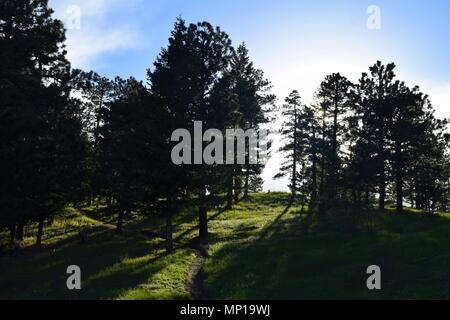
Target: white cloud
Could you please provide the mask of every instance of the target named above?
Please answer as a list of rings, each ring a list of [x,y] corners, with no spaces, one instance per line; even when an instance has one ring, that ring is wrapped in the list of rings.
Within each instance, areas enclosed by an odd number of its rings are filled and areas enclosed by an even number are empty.
[[[130,6],[136,4],[141,0],[131,0],[127,1],[117,0],[51,0],[50,5],[55,11],[55,16],[60,19],[67,25],[70,17],[68,8],[72,6],[78,6],[81,11],[81,29],[69,29],[66,33],[67,39],[66,44],[68,53],[68,57],[74,67],[79,68],[94,68],[99,62],[99,58],[104,54],[117,52],[117,51],[136,47],[139,42],[139,34],[136,28],[129,24],[122,23],[114,20],[114,16],[120,16],[121,10],[128,10]]]
[[[93,16],[97,18],[102,17],[107,13],[122,7],[126,7],[137,2],[136,0],[125,1],[121,0],[50,0],[49,2],[51,7],[55,10],[55,13],[57,17],[64,20],[66,16],[67,12],[67,8],[71,6],[77,6],[81,8],[82,14],[84,18],[93,17]]]
[[[100,55],[136,46],[138,42],[138,37],[136,33],[129,29],[128,30],[121,28],[115,28],[104,33],[103,31],[93,29],[86,32],[77,32],[71,33],[66,42],[68,53],[68,57],[74,67],[88,67],[95,63]]]

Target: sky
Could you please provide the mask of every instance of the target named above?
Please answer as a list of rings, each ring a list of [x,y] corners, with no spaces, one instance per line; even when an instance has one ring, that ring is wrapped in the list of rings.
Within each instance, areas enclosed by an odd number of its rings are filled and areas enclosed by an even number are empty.
[[[152,66],[162,47],[166,46],[176,18],[180,16],[188,22],[206,21],[219,26],[229,34],[235,46],[245,41],[256,67],[261,68],[273,85],[273,91],[278,97],[279,105],[293,89],[299,90],[305,104],[311,102],[315,91],[327,74],[338,72],[356,82],[365,71],[378,60],[388,63],[395,61],[397,77],[411,86],[417,85],[430,96],[438,117],[450,117],[450,0],[413,1],[396,0],[315,0],[189,0],[49,0],[50,6],[55,9],[55,16],[63,21],[67,29],[67,44],[68,55],[73,67],[96,71],[101,75],[113,78],[119,76],[126,78],[131,76],[146,81],[146,70]],[[274,154],[263,174],[265,181],[265,190],[286,191],[288,182],[284,180],[272,181],[283,159],[283,154]],[[280,144],[275,136],[275,148]]]

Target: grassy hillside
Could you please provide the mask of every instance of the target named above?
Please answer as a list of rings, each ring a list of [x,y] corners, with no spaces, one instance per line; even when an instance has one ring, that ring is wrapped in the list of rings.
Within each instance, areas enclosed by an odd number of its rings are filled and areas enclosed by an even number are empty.
[[[43,248],[26,248],[21,252],[0,256],[0,299],[187,299],[189,295],[185,285],[189,267],[194,258],[194,252],[180,243],[175,254],[166,257],[162,239],[145,235],[146,228],[158,231],[153,225],[159,223],[158,219],[150,219],[143,221],[134,217],[129,218],[125,235],[117,236],[112,228],[97,221],[95,227],[90,228],[87,242],[82,243],[77,235],[67,234],[65,239],[58,242],[47,238]],[[70,265],[79,265],[82,271],[82,291],[67,291],[66,286],[66,268]],[[45,232],[50,234],[62,223],[58,220]],[[178,232],[182,233],[184,225],[178,220]]]
[[[286,211],[274,196],[258,195],[253,197],[253,203],[243,204],[233,212],[228,212],[213,224],[220,233],[210,248],[211,258],[207,263],[208,285],[214,297],[229,299],[377,299],[421,299],[450,298],[449,284],[450,278],[450,221],[447,215],[430,218],[413,211],[399,217],[387,212],[362,213],[359,217],[341,215],[337,217],[316,217],[312,219],[298,213],[298,208],[292,208]],[[383,290],[374,292],[366,289],[367,267],[374,264],[381,267]],[[259,213],[254,217],[254,211]]]
[[[413,210],[402,216],[396,216],[389,212],[360,212],[352,215],[342,212],[325,216],[310,216],[303,214],[298,206],[288,207],[288,194],[256,194],[248,201],[239,203],[232,211],[215,210],[209,214],[211,238],[206,247],[209,256],[204,265],[207,296],[216,299],[380,299],[421,299],[450,298],[450,275],[448,268],[450,261],[450,218],[446,215],[429,218]],[[164,240],[157,235],[163,232],[163,221],[155,217],[149,218],[129,217],[124,236],[116,236],[108,226],[72,210],[68,224],[82,221],[84,227],[92,231],[86,243],[81,243],[72,227],[61,228],[64,223],[60,220],[55,221],[43,248],[30,248],[14,254],[1,254],[0,259],[0,299],[30,298],[35,299],[57,298],[62,299],[189,299],[188,280],[190,270],[196,258],[191,242],[197,235],[195,210],[187,210],[178,216],[175,222],[176,253],[170,256],[164,254]],[[374,293],[366,289],[366,268],[373,264],[381,266],[383,290]],[[79,265],[82,271],[82,291],[70,292],[66,289],[66,267],[72,264]],[[34,230],[27,230],[31,236]]]

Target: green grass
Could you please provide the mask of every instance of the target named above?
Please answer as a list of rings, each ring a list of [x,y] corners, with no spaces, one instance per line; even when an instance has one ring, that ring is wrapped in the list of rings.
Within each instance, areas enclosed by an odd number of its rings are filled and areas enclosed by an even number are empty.
[[[233,212],[229,212],[222,222],[214,222],[221,235],[210,247],[211,256],[206,265],[209,289],[214,297],[222,299],[436,299],[450,299],[450,272],[448,268],[450,261],[450,221],[448,215],[430,218],[416,212],[409,212],[400,217],[388,212],[371,212],[371,228],[367,228],[366,213],[356,217],[346,216],[327,216],[310,219],[298,213],[298,207],[285,211],[285,202],[282,196],[269,202],[271,206],[260,206],[255,212],[249,204],[240,206]],[[382,291],[369,291],[366,287],[366,268],[371,265],[379,265],[382,270]],[[261,203],[267,199],[267,195],[254,195],[253,203]]]
[[[193,250],[187,248],[182,241],[178,241],[176,253],[169,256],[165,254],[163,239],[149,237],[135,230],[148,228],[153,225],[160,229],[162,224],[159,218],[137,219],[128,216],[126,234],[119,237],[111,230],[90,237],[86,243],[81,243],[77,233],[72,232],[52,238],[51,237],[57,230],[61,231],[60,221],[55,221],[53,225],[46,228],[46,240],[42,248],[27,248],[22,252],[0,255],[0,299],[156,299],[188,299],[189,295],[186,286],[189,267],[195,257]],[[82,291],[70,291],[66,289],[66,270],[69,265],[79,265],[82,272]],[[78,219],[94,221],[77,213],[70,224],[76,224]],[[91,230],[102,230],[102,223],[96,222],[91,224]],[[175,235],[181,234],[184,230],[181,224]],[[30,226],[29,230],[32,235],[35,229]],[[85,223],[83,228],[90,228]],[[27,238],[23,246],[29,242]]]
[[[253,194],[249,201],[242,202],[229,211],[214,210],[209,213],[209,227],[211,236],[207,248],[210,256],[204,266],[207,276],[208,296],[217,299],[450,299],[450,270],[450,215],[444,214],[430,218],[412,209],[402,216],[397,216],[390,212],[357,212],[352,215],[332,211],[330,215],[311,217],[301,213],[299,205],[288,208],[288,194]],[[178,215],[174,222],[175,254],[169,255],[164,254],[163,219],[154,216],[146,217],[133,215],[127,219],[125,236],[116,236],[111,230],[89,238],[87,243],[81,244],[76,234],[81,227],[96,230],[106,229],[102,223],[82,215],[72,208],[64,216],[56,219],[53,225],[46,228],[45,247],[24,250],[20,253],[0,255],[0,299],[188,299],[189,295],[186,285],[189,268],[195,258],[195,252],[189,248],[189,242],[198,235],[196,212],[194,207]],[[66,267],[73,264],[80,265],[82,272],[82,291],[68,291],[66,287]],[[383,291],[369,291],[366,287],[366,268],[373,264],[381,266]],[[32,243],[35,227],[29,227],[25,246]],[[112,222],[111,217],[101,214],[102,222]],[[91,216],[96,214],[96,208],[84,208]]]
[[[48,225],[45,226],[45,232],[43,236],[43,243],[46,247],[77,236],[82,229],[102,229],[102,223],[79,213],[78,211],[71,207],[67,207],[62,214],[56,217],[50,226]],[[36,242],[37,228],[37,224],[30,224],[25,227],[24,232],[24,239],[21,244],[21,246],[26,247],[32,246]],[[0,232],[0,249],[8,247],[9,241],[9,231]]]

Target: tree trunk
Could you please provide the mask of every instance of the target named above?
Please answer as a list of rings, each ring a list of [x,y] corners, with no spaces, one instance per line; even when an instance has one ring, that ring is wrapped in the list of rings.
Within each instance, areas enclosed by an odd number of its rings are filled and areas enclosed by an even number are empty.
[[[337,100],[338,89],[336,85],[335,98],[334,102],[335,106],[333,114],[334,121],[333,124],[332,149],[332,173],[330,178],[329,195],[329,199],[335,200],[337,195],[337,183],[338,161],[338,148],[337,144],[338,126],[338,98]]]
[[[411,180],[409,194],[411,204],[411,208],[415,209],[413,208],[417,207],[415,206],[414,191],[414,186],[412,181]]]
[[[313,164],[312,173],[312,178],[311,197],[311,203],[314,204],[317,202],[317,169],[315,161]]]
[[[386,181],[384,163],[383,161],[382,168],[382,169],[380,173],[379,195],[379,208],[380,210],[384,210],[385,208],[386,188]]]
[[[16,236],[16,224],[12,224],[14,225],[11,225],[9,229],[10,229],[10,244],[11,246],[14,245]]]
[[[245,177],[244,190],[244,194],[243,198],[246,199],[248,199],[249,195],[249,187],[250,169],[248,163],[247,165]]]
[[[241,190],[241,186],[239,182],[238,184],[238,180],[237,177],[234,177],[234,202],[237,203],[239,202],[239,197]]]
[[[19,223],[17,226],[17,228],[15,234],[15,239],[18,241],[22,241],[24,237],[24,223]]]
[[[370,195],[369,186],[370,185],[366,184],[365,197],[365,203],[368,209],[370,206]]]
[[[226,198],[227,202],[226,208],[227,210],[231,210],[233,206],[233,182],[234,178],[233,174],[230,174],[230,175],[227,182],[227,194]]]
[[[227,196],[227,203],[226,208],[227,210],[231,210],[233,207],[233,189],[232,185],[228,187]]]
[[[355,188],[351,188],[350,190],[350,194],[352,203],[356,203],[358,202],[358,198],[356,189]]]
[[[204,205],[201,205],[199,208],[199,238],[202,239],[206,239],[208,236],[208,232],[207,209]]]
[[[173,251],[173,232],[172,217],[173,213],[172,200],[169,196],[167,199],[166,218],[166,253],[170,255]]]
[[[41,217],[38,224],[38,229],[37,236],[36,245],[41,245],[42,243],[43,232],[44,224],[44,219],[45,218]]]
[[[420,193],[420,189],[418,183],[418,177],[416,172],[413,179],[414,193],[416,194],[414,195],[415,203],[415,209],[422,209],[422,201]]]
[[[325,110],[323,116],[322,132],[322,136],[321,143],[322,141],[321,149],[322,147],[321,154],[321,161],[320,186],[319,191],[320,197],[321,203],[324,197],[325,185],[324,187],[325,179],[325,150],[323,149],[325,145],[325,132],[326,128],[325,115]]]
[[[396,210],[397,214],[399,214],[403,213],[403,168],[401,149],[401,142],[396,142],[395,151],[395,155],[396,177]]]
[[[106,203],[107,207],[111,207],[112,203],[112,195],[110,194],[108,194],[106,199]]]
[[[295,105],[294,107],[294,119],[293,148],[293,162],[292,179],[292,183],[291,181],[292,187],[292,202],[296,201],[295,200],[297,188],[297,109]]]
[[[322,160],[321,166],[320,179],[320,183],[319,192],[321,200],[324,198],[324,189],[325,177],[324,160]]]
[[[386,175],[385,160],[386,162],[385,155],[385,139],[384,120],[382,117],[379,121],[380,123],[380,131],[377,138],[378,140],[378,150],[380,157],[379,161],[380,161],[379,184],[379,210],[385,210],[386,186]]]
[[[312,174],[311,172],[312,177],[311,196],[311,202],[314,207],[317,200],[317,161],[316,144],[315,146],[316,140],[316,134],[315,129],[313,124],[313,133],[312,154]]]
[[[123,210],[125,209],[119,208],[117,224],[117,228],[116,230],[117,234],[122,234],[123,230],[123,226],[124,214],[125,211]]]
[[[103,102],[106,92],[102,91],[100,92],[100,96],[98,108],[96,111],[96,123],[94,139],[94,148],[96,152],[97,150],[99,142],[100,131],[99,133],[101,118],[101,110],[103,107]]]

